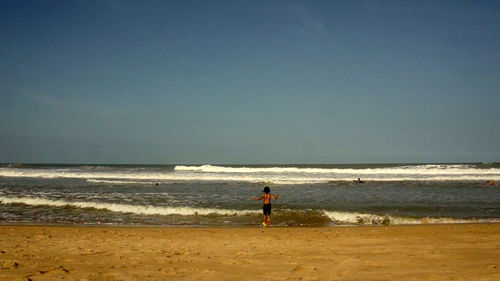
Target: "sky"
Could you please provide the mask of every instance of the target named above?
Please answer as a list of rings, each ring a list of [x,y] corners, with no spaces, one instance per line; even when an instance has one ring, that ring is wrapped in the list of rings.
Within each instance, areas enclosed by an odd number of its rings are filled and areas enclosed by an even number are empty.
[[[500,1],[137,1],[0,1],[0,162],[47,163],[202,164],[245,164],[471,162],[500,162]]]

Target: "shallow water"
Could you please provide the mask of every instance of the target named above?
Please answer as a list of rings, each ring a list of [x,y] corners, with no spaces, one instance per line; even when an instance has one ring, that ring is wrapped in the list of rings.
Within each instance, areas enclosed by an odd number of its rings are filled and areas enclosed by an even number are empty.
[[[293,165],[184,166],[180,165],[18,165],[6,164],[0,167],[0,222],[57,223],[93,224],[97,223],[169,225],[220,225],[229,226],[258,225],[261,219],[261,203],[249,199],[253,196],[259,196],[264,185],[270,185],[272,193],[280,193],[280,199],[273,203],[273,224],[283,225],[394,224],[482,222],[500,222],[500,194],[498,186],[485,186],[486,180],[500,180],[500,164],[496,163],[480,164],[431,164]],[[365,184],[356,184],[352,180],[361,177]]]

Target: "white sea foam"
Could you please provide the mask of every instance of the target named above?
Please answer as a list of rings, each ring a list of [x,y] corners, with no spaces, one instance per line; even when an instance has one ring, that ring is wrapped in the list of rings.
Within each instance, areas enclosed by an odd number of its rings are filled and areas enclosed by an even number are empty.
[[[146,205],[136,205],[98,202],[73,201],[59,200],[31,197],[10,197],[0,196],[0,204],[9,204],[18,203],[35,206],[54,206],[59,207],[68,206],[80,208],[90,208],[106,210],[122,213],[130,213],[146,215],[180,215],[184,216],[197,215],[218,215],[241,216],[261,213],[259,210],[242,210],[186,207],[165,207]],[[374,224],[378,225],[385,224],[397,225],[404,224],[429,224],[452,223],[476,223],[481,222],[496,223],[500,223],[500,219],[465,219],[443,218],[414,218],[395,216],[383,216],[367,213],[349,212],[331,211],[321,210],[332,222],[339,224]],[[276,215],[282,212],[287,210],[277,211]]]
[[[156,184],[156,182],[146,181],[130,181],[112,180],[108,180],[90,179],[85,180],[90,183],[100,183],[119,184],[138,184],[151,185]]]
[[[481,222],[496,223],[500,222],[500,219],[461,219],[442,217],[444,218],[432,218],[428,217],[424,218],[416,218],[397,216],[382,216],[373,214],[365,213],[350,212],[328,211],[324,211],[325,215],[329,217],[331,221],[340,223],[357,224],[374,224],[378,225],[383,224],[399,225],[418,224],[439,224],[450,223],[448,224],[457,223],[477,223]]]
[[[38,206],[38,205],[59,206],[69,206],[81,208],[86,208],[103,209],[115,212],[126,213],[130,213],[150,215],[208,215],[212,214],[223,215],[243,215],[256,213],[259,211],[251,210],[239,210],[221,209],[203,208],[181,207],[167,207],[136,205],[110,203],[92,202],[85,202],[79,201],[73,202],[62,200],[56,200],[40,198],[24,197],[8,197],[0,196],[0,203],[5,204],[19,203]]]
[[[335,222],[355,224],[357,223],[370,224],[373,222],[383,221],[384,217],[376,215],[353,212],[328,211],[324,210],[323,211],[327,217],[329,217],[331,221]]]
[[[489,169],[481,169],[475,168],[470,165],[455,164],[457,165],[441,164],[443,165],[424,165],[406,166],[375,168],[363,168],[359,169],[349,168],[313,168],[291,167],[230,167],[206,165],[198,166],[185,166],[179,165],[175,167],[175,171],[190,171],[208,173],[274,173],[278,174],[285,173],[308,174],[341,174],[364,175],[384,174],[385,175],[435,175],[448,174],[467,175],[471,174],[476,175],[496,175],[500,174],[500,169],[491,168]]]

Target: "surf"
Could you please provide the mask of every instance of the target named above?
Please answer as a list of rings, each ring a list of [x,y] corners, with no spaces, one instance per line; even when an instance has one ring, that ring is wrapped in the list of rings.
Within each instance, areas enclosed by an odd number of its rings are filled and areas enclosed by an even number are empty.
[[[150,167],[137,167],[133,168],[108,166],[86,166],[63,168],[65,167],[43,167],[39,168],[7,167],[0,168],[0,177],[23,178],[34,178],[51,179],[64,178],[85,179],[90,182],[112,183],[121,184],[118,181],[142,184],[146,182],[243,182],[258,184],[295,185],[313,184],[333,182],[349,182],[356,178],[360,177],[365,181],[393,182],[398,181],[477,181],[500,180],[500,168],[479,168],[475,165],[465,164],[429,164],[427,165],[403,165],[399,166],[362,168],[314,167],[291,166],[281,167],[258,167],[202,165],[194,166],[178,165],[172,168]]]
[[[33,197],[10,197],[0,196],[0,204],[22,204],[36,206],[74,207],[79,208],[89,208],[105,210],[122,213],[131,213],[143,215],[210,215],[214,214],[219,215],[244,215],[258,212],[254,210],[235,210],[225,209],[203,208],[181,207],[164,207],[148,205],[138,205],[114,203],[80,201],[57,200]]]
[[[139,205],[116,203],[81,201],[73,201],[35,197],[16,197],[0,196],[0,204],[23,204],[28,206],[41,207],[45,206],[50,207],[70,207],[84,210],[89,208],[97,210],[107,211],[126,214],[171,216],[197,216],[206,217],[207,223],[211,220],[217,221],[217,217],[225,217],[230,220],[231,217],[243,217],[235,224],[247,225],[249,221],[259,220],[261,213],[260,208],[239,210],[235,209],[213,208],[197,208],[186,206],[167,206]],[[464,219],[444,217],[435,218],[433,217],[411,217],[354,212],[350,212],[320,209],[278,209],[273,210],[273,222],[278,225],[286,226],[357,225],[406,225],[410,224],[475,223],[485,222],[490,223],[494,222],[499,223],[500,219]]]

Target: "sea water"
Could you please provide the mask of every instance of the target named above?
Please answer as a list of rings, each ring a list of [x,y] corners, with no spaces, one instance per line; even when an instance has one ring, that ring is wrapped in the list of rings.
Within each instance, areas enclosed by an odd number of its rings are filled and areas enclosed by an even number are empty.
[[[59,165],[37,164],[0,164],[0,223],[155,225],[164,226],[258,226],[262,218],[262,203],[251,200],[251,196],[260,196],[263,186],[269,186],[273,194],[280,193],[279,200],[273,201],[272,224],[283,226],[308,226],[445,223],[490,222],[500,222],[500,187],[485,185],[488,180],[500,181],[500,163],[473,163],[469,164],[364,164],[342,165]],[[366,183],[352,182],[359,177]]]

